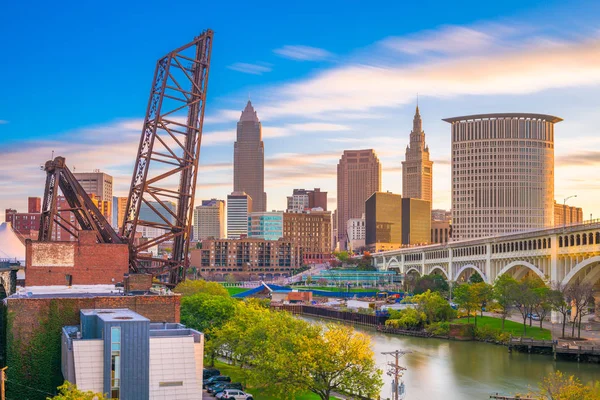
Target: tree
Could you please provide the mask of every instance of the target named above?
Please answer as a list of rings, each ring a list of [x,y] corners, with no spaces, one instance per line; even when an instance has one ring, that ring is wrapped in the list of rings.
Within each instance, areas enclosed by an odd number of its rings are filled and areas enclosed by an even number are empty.
[[[523,326],[524,328],[523,335],[526,335],[527,318],[530,317],[536,304],[538,303],[538,293],[534,290],[545,284],[538,277],[532,278],[527,277],[523,281],[512,287],[513,295],[512,293],[513,300],[513,304],[519,311],[523,319]]]
[[[59,394],[51,398],[49,397],[46,399],[51,400],[105,400],[106,398],[103,394],[99,393],[95,393],[91,391],[81,391],[77,389],[77,386],[65,380],[64,384],[58,387]]]
[[[210,330],[221,326],[233,317],[236,307],[236,300],[230,297],[217,296],[206,293],[197,293],[197,294],[183,297],[181,300],[180,310],[181,322],[188,327],[210,334]]]
[[[235,283],[237,281],[234,275],[230,273],[226,275],[225,280],[228,283]]]
[[[469,278],[469,283],[477,283],[484,282],[483,278],[481,276],[478,272],[474,272]]]
[[[534,311],[539,317],[540,329],[543,329],[543,322],[547,315],[551,312],[553,308],[553,304],[559,300],[553,300],[553,297],[560,298],[561,293],[545,286],[538,288],[534,289],[537,297],[537,302],[534,306]]]
[[[342,264],[349,261],[350,257],[349,253],[346,251],[341,251],[337,252],[334,252],[333,254]]]
[[[540,393],[532,394],[537,400],[600,400],[600,390],[598,385],[592,386],[582,384],[578,379],[573,376],[565,376],[561,371],[557,371],[550,374],[539,384]]]
[[[428,274],[421,277],[417,278],[413,292],[417,294],[425,293],[427,290],[431,290],[433,292],[439,292],[446,296],[449,291],[449,285],[443,276],[436,274]]]
[[[576,323],[578,327],[578,338],[580,338],[581,324],[582,317],[588,314],[588,307],[593,300],[593,283],[585,283],[579,280],[577,280],[570,284],[568,290],[572,305],[576,310],[575,316],[572,316],[572,336],[573,338]]]
[[[394,328],[416,330],[421,330],[426,322],[427,320],[427,315],[422,311],[418,310],[414,308],[407,308],[403,310],[392,311],[389,319],[385,323],[386,326],[390,326]]]
[[[497,278],[494,284],[492,294],[493,299],[497,302],[501,309],[502,326],[502,330],[504,330],[505,320],[510,314],[510,308],[513,302],[514,287],[518,284],[516,280],[510,276],[505,274]]]
[[[459,308],[464,310],[467,314],[468,323],[470,321],[470,315],[473,310],[477,309],[478,305],[478,300],[475,292],[472,288],[472,285],[466,284],[461,284],[455,287],[453,292],[454,296],[454,301],[458,306]],[[477,316],[475,313],[475,327],[477,324]]]
[[[220,284],[216,282],[210,282],[202,280],[187,280],[180,283],[175,287],[174,292],[182,294],[182,297],[190,296],[194,295],[198,293],[204,293],[212,295],[226,297],[230,297],[228,291]]]
[[[478,303],[478,306],[480,310],[481,315],[483,318],[483,311],[487,304],[491,301],[493,292],[493,287],[485,282],[481,281],[476,283],[471,284],[471,289],[475,298],[474,300]]]
[[[409,301],[416,304],[418,310],[426,315],[426,322],[429,324],[442,321],[448,321],[456,317],[456,313],[449,304],[439,293],[428,290],[426,292],[406,299]]]

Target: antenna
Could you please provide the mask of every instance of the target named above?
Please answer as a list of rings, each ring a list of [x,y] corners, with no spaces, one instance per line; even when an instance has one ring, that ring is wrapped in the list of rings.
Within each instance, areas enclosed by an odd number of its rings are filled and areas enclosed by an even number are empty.
[[[55,159],[54,158],[54,150],[52,150],[51,156],[51,160]]]

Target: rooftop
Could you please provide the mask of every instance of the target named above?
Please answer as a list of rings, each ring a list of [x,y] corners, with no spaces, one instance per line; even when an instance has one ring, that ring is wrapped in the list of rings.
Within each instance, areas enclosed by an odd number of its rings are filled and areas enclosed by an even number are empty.
[[[131,321],[148,321],[150,320],[133,311],[129,309],[82,309],[80,311],[82,316],[89,316],[94,315],[98,318],[106,322],[119,322],[124,320]]]
[[[556,123],[562,121],[563,119],[555,116],[543,114],[527,113],[492,113],[488,114],[477,114],[464,116],[454,117],[442,119],[444,121],[449,123],[472,120],[489,119],[517,118],[518,119],[537,119],[544,120],[549,122]]]
[[[76,285],[68,286],[64,285],[48,286],[29,286],[17,288],[17,292],[8,298],[69,298],[76,297],[87,298],[113,296],[124,296],[123,288],[112,285]],[[134,295],[158,295],[158,293],[150,292],[135,292]]]

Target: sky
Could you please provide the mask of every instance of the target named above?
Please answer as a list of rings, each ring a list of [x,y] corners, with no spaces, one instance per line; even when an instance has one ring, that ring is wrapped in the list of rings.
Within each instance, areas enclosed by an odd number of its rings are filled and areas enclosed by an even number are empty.
[[[208,28],[215,30],[196,201],[214,197],[224,199],[233,187],[233,148],[237,119],[250,98],[262,123],[265,148],[265,184],[269,209],[282,210],[293,189],[318,187],[328,192],[331,211],[336,205],[336,166],[344,149],[374,148],[382,164],[382,190],[401,194],[401,165],[409,138],[417,97],[433,164],[434,208],[450,209],[450,127],[442,118],[480,113],[519,112],[551,114],[565,119],[555,127],[555,198],[561,203],[566,196],[577,195],[569,204],[583,207],[585,219],[600,217],[600,202],[596,201],[600,188],[600,137],[597,119],[600,115],[600,1],[547,1],[459,2],[337,1],[269,2],[229,1],[27,2],[9,2],[3,6],[0,27],[2,55],[0,93],[0,210],[11,208],[26,211],[28,196],[43,196],[45,173],[39,169],[53,154],[65,156],[70,169],[82,172],[98,169],[114,176],[114,195],[127,196],[156,60]]]

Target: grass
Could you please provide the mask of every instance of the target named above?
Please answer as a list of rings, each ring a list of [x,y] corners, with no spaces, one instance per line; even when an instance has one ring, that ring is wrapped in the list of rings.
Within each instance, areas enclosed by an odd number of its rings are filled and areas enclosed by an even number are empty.
[[[250,290],[251,289],[239,287],[227,287],[225,288],[231,296],[240,293]]]
[[[230,376],[233,382],[241,382],[246,390],[256,399],[265,400],[278,400],[278,396],[273,396],[265,393],[264,389],[254,388],[250,386],[246,388],[240,368],[241,367],[234,366],[218,361],[215,362],[215,367],[220,370],[222,375]],[[298,394],[294,399],[301,400],[320,400],[319,396],[310,392],[304,392]],[[338,399],[334,397],[331,397],[331,399]]]
[[[551,340],[552,338],[551,331],[547,329],[539,329],[539,321],[533,321],[532,327],[529,327],[529,319],[527,322],[527,328],[525,337],[528,337],[539,340]],[[477,316],[477,326],[480,327],[486,326],[501,331],[502,321],[500,318],[485,316],[481,317]],[[505,319],[505,327],[503,331],[508,333],[515,337],[520,337],[523,333],[523,324]],[[458,319],[452,321],[452,323],[464,324],[468,323],[467,317]],[[474,318],[470,317],[470,322],[474,323]]]

